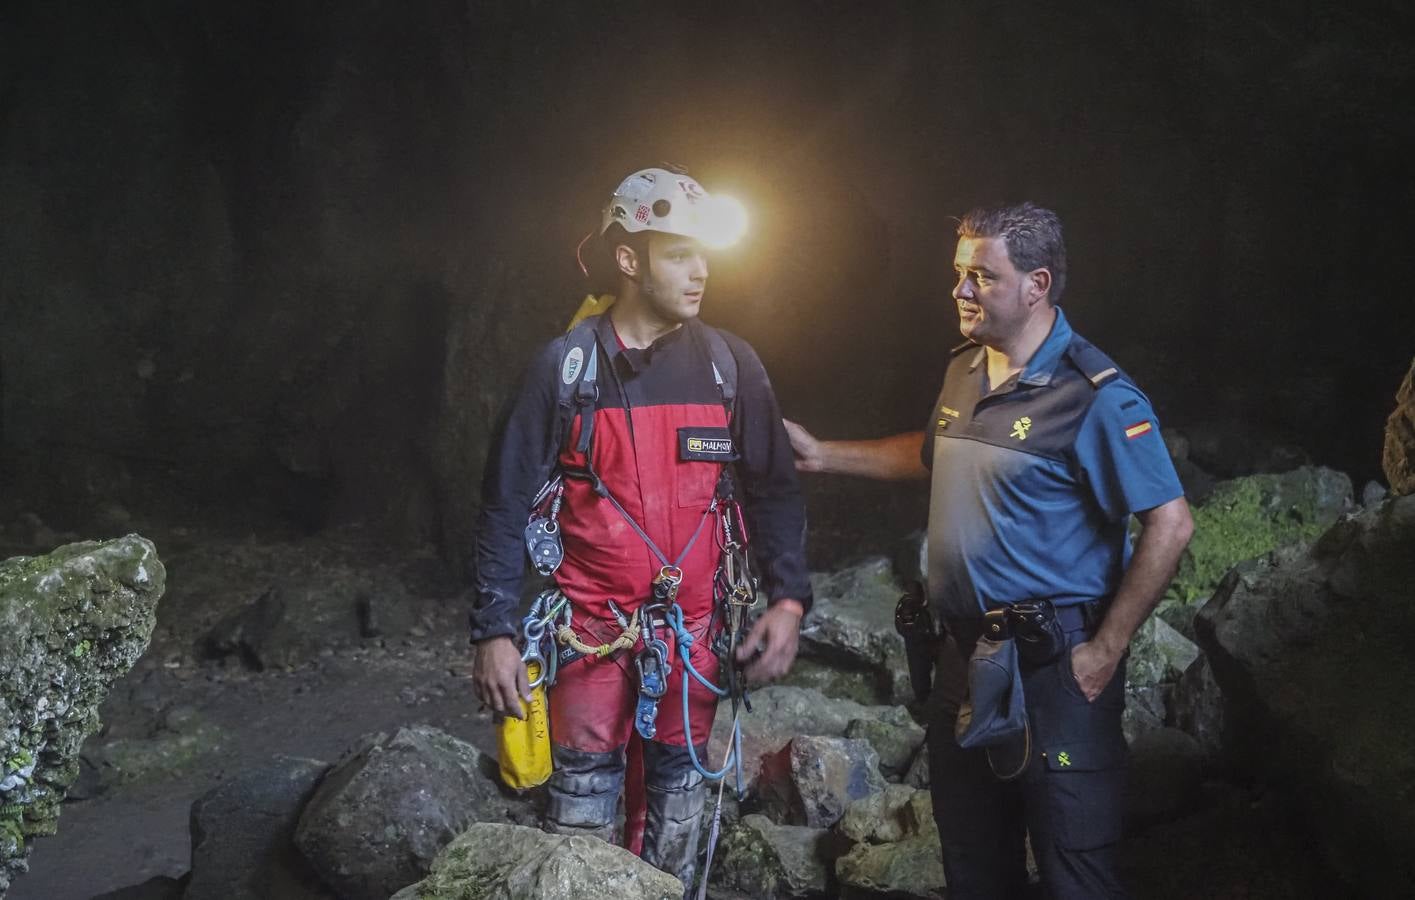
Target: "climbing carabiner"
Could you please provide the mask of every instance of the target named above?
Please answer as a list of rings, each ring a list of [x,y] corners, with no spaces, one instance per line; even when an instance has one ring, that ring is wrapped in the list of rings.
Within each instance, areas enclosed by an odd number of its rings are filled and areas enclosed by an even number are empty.
[[[668,679],[667,644],[661,640],[654,640],[644,646],[634,659],[639,682],[639,691],[642,696],[655,700],[661,698],[667,691]]]
[[[683,577],[683,572],[678,566],[670,565],[665,565],[653,580],[652,589],[655,603],[667,606],[675,602]]]

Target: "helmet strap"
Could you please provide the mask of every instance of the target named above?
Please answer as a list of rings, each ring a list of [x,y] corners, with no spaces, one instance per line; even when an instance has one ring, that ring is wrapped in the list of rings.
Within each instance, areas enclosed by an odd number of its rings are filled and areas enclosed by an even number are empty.
[[[583,275],[587,278],[591,275],[583,257],[583,249],[586,243],[594,236],[594,232],[588,232],[577,245],[575,251],[576,261]]]

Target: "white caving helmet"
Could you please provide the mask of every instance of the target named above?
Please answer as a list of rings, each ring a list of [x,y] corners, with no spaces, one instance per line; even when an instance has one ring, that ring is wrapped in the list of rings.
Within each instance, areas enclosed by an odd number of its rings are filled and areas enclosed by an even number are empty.
[[[647,168],[633,173],[623,180],[602,212],[600,234],[604,234],[616,222],[628,233],[655,231],[694,238],[711,249],[722,249],[736,243],[746,233],[747,219],[744,207],[732,198],[710,195],[689,175],[660,168]]]

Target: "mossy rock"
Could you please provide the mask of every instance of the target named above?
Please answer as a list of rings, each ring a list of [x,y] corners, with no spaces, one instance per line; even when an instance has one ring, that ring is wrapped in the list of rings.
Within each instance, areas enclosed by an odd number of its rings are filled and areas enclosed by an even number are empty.
[[[1239,563],[1260,557],[1280,547],[1314,540],[1352,506],[1352,484],[1345,474],[1321,467],[1302,467],[1285,473],[1254,475],[1219,483],[1203,504],[1193,508],[1194,535],[1183,555],[1175,578],[1161,602],[1160,611],[1163,618],[1187,636],[1193,636],[1191,621],[1194,610],[1211,596],[1226,573]]]
[[[147,648],[155,622],[156,607],[165,587],[165,570],[152,543],[135,534],[109,541],[72,543],[43,556],[13,558],[0,563],[0,895],[4,895],[14,874],[24,871],[29,839],[56,832],[61,801],[78,773],[78,752],[85,739],[99,727],[98,708],[115,681],[127,672]]]
[[[397,892],[391,900],[586,900],[595,896],[625,900],[680,900],[685,888],[677,878],[657,870],[625,849],[593,837],[550,835],[537,829],[498,823],[478,823],[469,827],[437,856],[428,877]]]

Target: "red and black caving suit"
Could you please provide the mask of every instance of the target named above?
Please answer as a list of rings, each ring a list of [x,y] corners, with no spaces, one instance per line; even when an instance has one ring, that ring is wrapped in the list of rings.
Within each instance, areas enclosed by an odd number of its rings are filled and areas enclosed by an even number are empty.
[[[720,684],[709,628],[721,525],[711,516],[686,557],[678,561],[713,499],[723,462],[683,460],[679,439],[727,432],[728,420],[700,323],[693,319],[645,349],[624,348],[606,315],[594,321],[599,357],[591,465],[611,494],[684,574],[677,599],[694,642],[689,650],[695,667],[706,678]],[[528,508],[556,457],[565,469],[584,470],[586,461],[575,449],[581,422],[576,416],[562,445],[555,446],[557,394],[565,343],[562,337],[543,348],[499,423],[483,483],[483,504],[476,551],[471,640],[518,633]],[[552,831],[596,834],[611,840],[623,783],[639,688],[633,660],[643,644],[604,658],[582,657],[561,665],[549,701],[553,762],[545,824]],[[730,431],[739,459],[734,465],[758,573],[769,601],[793,597],[809,608],[811,592],[804,554],[805,515],[790,447],[765,370],[748,343],[723,333],[738,366],[736,396]],[[660,628],[657,635],[669,645],[671,676],[658,708],[656,737],[642,746],[642,777],[647,809],[647,826],[638,826],[630,809],[624,844],[637,848],[642,827],[642,858],[692,885],[705,782],[689,760],[682,710],[682,680],[689,677],[690,730],[700,762],[709,765],[705,750],[718,699],[684,672],[671,630]],[[662,564],[622,515],[584,479],[567,478],[559,521],[565,554],[554,579],[572,602],[574,631],[590,646],[610,642],[622,632],[608,607],[610,599],[629,617],[647,599]]]

